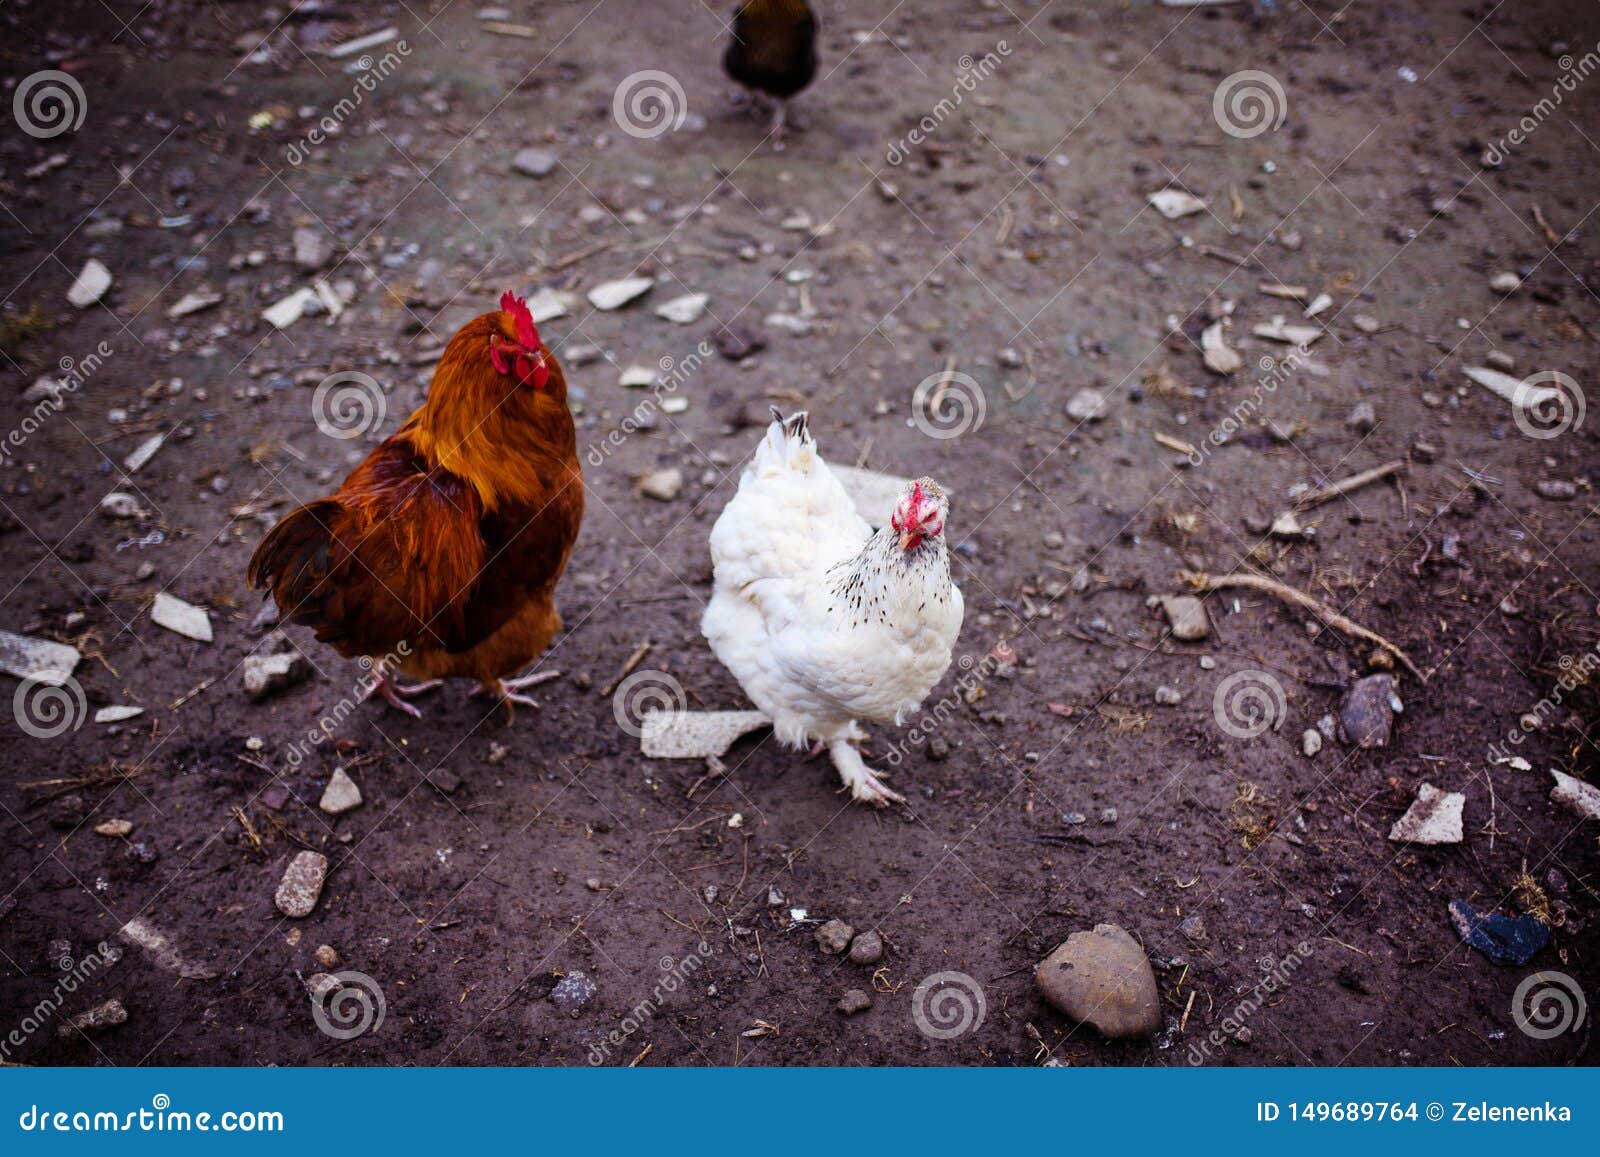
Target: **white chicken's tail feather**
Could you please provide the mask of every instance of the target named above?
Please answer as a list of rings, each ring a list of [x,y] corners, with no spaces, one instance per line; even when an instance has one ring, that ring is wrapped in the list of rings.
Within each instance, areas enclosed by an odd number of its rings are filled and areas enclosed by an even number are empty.
[[[815,445],[808,428],[808,413],[802,410],[785,419],[776,407],[771,407],[774,418],[756,452],[753,465],[758,472],[789,471],[806,473],[816,459]]]

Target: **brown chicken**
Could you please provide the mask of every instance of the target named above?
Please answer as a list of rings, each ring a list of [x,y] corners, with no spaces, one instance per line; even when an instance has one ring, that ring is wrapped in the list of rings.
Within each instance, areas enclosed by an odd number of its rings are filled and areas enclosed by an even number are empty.
[[[786,124],[787,101],[811,83],[817,68],[816,42],[817,21],[805,0],[743,0],[733,16],[731,41],[722,60],[727,74],[740,84],[772,99],[774,103],[773,135],[776,147],[781,148]]]
[[[535,703],[521,691],[539,677],[508,678],[543,653],[562,623],[552,598],[579,531],[585,494],[563,372],[540,338],[525,302],[507,292],[499,310],[481,315],[456,332],[439,362],[425,404],[353,471],[335,495],[301,506],[282,519],[258,546],[247,573],[252,587],[269,589],[285,621],[315,628],[316,637],[348,657],[375,657],[373,691],[412,716],[421,713],[405,699],[449,677],[470,678],[506,705]],[[390,675],[395,670],[427,682],[401,687]]]

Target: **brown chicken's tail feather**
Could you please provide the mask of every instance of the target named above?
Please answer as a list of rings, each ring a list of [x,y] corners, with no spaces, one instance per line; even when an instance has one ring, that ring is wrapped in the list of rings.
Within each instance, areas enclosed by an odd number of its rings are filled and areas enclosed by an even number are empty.
[[[300,507],[281,519],[260,543],[249,565],[247,579],[253,589],[267,589],[277,604],[284,621],[321,629],[327,625],[325,606],[326,594],[320,588],[329,571],[333,537],[332,524],[344,512],[341,504],[333,499],[323,499]]]

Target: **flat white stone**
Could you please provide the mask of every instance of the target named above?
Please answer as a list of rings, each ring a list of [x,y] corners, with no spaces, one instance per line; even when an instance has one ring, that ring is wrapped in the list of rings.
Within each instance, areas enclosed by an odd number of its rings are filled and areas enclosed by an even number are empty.
[[[541,288],[526,299],[526,303],[535,324],[539,324],[565,316],[569,311],[574,301],[573,295],[548,288]]]
[[[1462,373],[1472,381],[1484,387],[1508,403],[1525,410],[1540,407],[1559,397],[1559,391],[1549,387],[1531,385],[1516,376],[1481,367],[1464,367]]]
[[[167,436],[166,432],[150,436],[140,443],[124,460],[124,466],[130,475],[136,472],[151,460],[163,444]]]
[[[1256,336],[1297,346],[1309,346],[1322,337],[1325,331],[1321,327],[1290,324],[1283,317],[1279,316],[1273,318],[1270,323],[1259,324],[1253,327],[1252,333]]]
[[[656,711],[648,714],[642,719],[641,738],[643,753],[650,758],[699,758],[722,755],[743,735],[770,724],[770,720],[760,712],[714,712]]]
[[[873,527],[878,528],[887,524],[895,508],[912,479],[829,463],[829,467],[851,497],[859,514]]]
[[[1417,797],[1408,810],[1393,826],[1388,837],[1390,841],[1430,845],[1458,844],[1463,840],[1463,811],[1465,800],[1465,794],[1443,791],[1425,782],[1420,785]]]
[[[687,325],[697,321],[705,314],[709,301],[709,295],[704,293],[691,293],[673,299],[664,303],[655,310],[656,315],[675,324]]]
[[[71,676],[82,656],[78,648],[51,640],[16,634],[0,629],[0,670],[22,679],[33,679],[53,685],[62,685]]]
[[[1203,211],[1207,205],[1204,201],[1181,189],[1169,188],[1149,194],[1146,200],[1166,219],[1177,219]]]
[[[654,284],[654,279],[647,277],[636,277],[607,282],[596,286],[587,293],[588,300],[597,310],[608,311],[617,309],[631,302],[650,290]]]
[[[194,606],[163,591],[157,593],[151,608],[150,616],[153,622],[187,638],[208,643],[214,639],[208,613],[202,608]]]
[[[1584,818],[1600,820],[1600,788],[1559,771],[1552,770],[1556,785],[1551,794],[1552,801],[1558,803]]]
[[[319,803],[319,808],[329,815],[338,815],[362,805],[363,798],[359,788],[343,768],[338,768],[332,774]]]
[[[113,278],[108,268],[96,258],[90,258],[67,293],[68,302],[79,309],[86,308],[100,300],[112,284]]]
[[[111,724],[138,717],[144,713],[144,708],[132,705],[115,705],[101,708],[96,711],[94,718],[95,724]]]
[[[262,312],[261,316],[277,329],[285,329],[297,322],[304,314],[310,303],[317,299],[316,291],[310,287],[304,287],[279,301]]]
[[[207,291],[198,291],[186,294],[166,311],[166,317],[175,320],[211,308],[222,302],[223,298],[221,294]]]

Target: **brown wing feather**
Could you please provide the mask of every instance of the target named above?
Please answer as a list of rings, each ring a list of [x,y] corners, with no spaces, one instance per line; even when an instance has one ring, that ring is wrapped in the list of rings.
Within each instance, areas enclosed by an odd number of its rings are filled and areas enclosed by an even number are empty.
[[[481,508],[474,490],[460,478],[440,468],[429,469],[404,433],[385,442],[354,472],[335,496],[293,510],[264,538],[251,561],[248,576],[251,586],[269,588],[285,620],[315,628],[317,638],[348,656],[388,654],[405,641],[411,648],[457,650],[468,645],[466,613],[488,557],[480,526]]]

